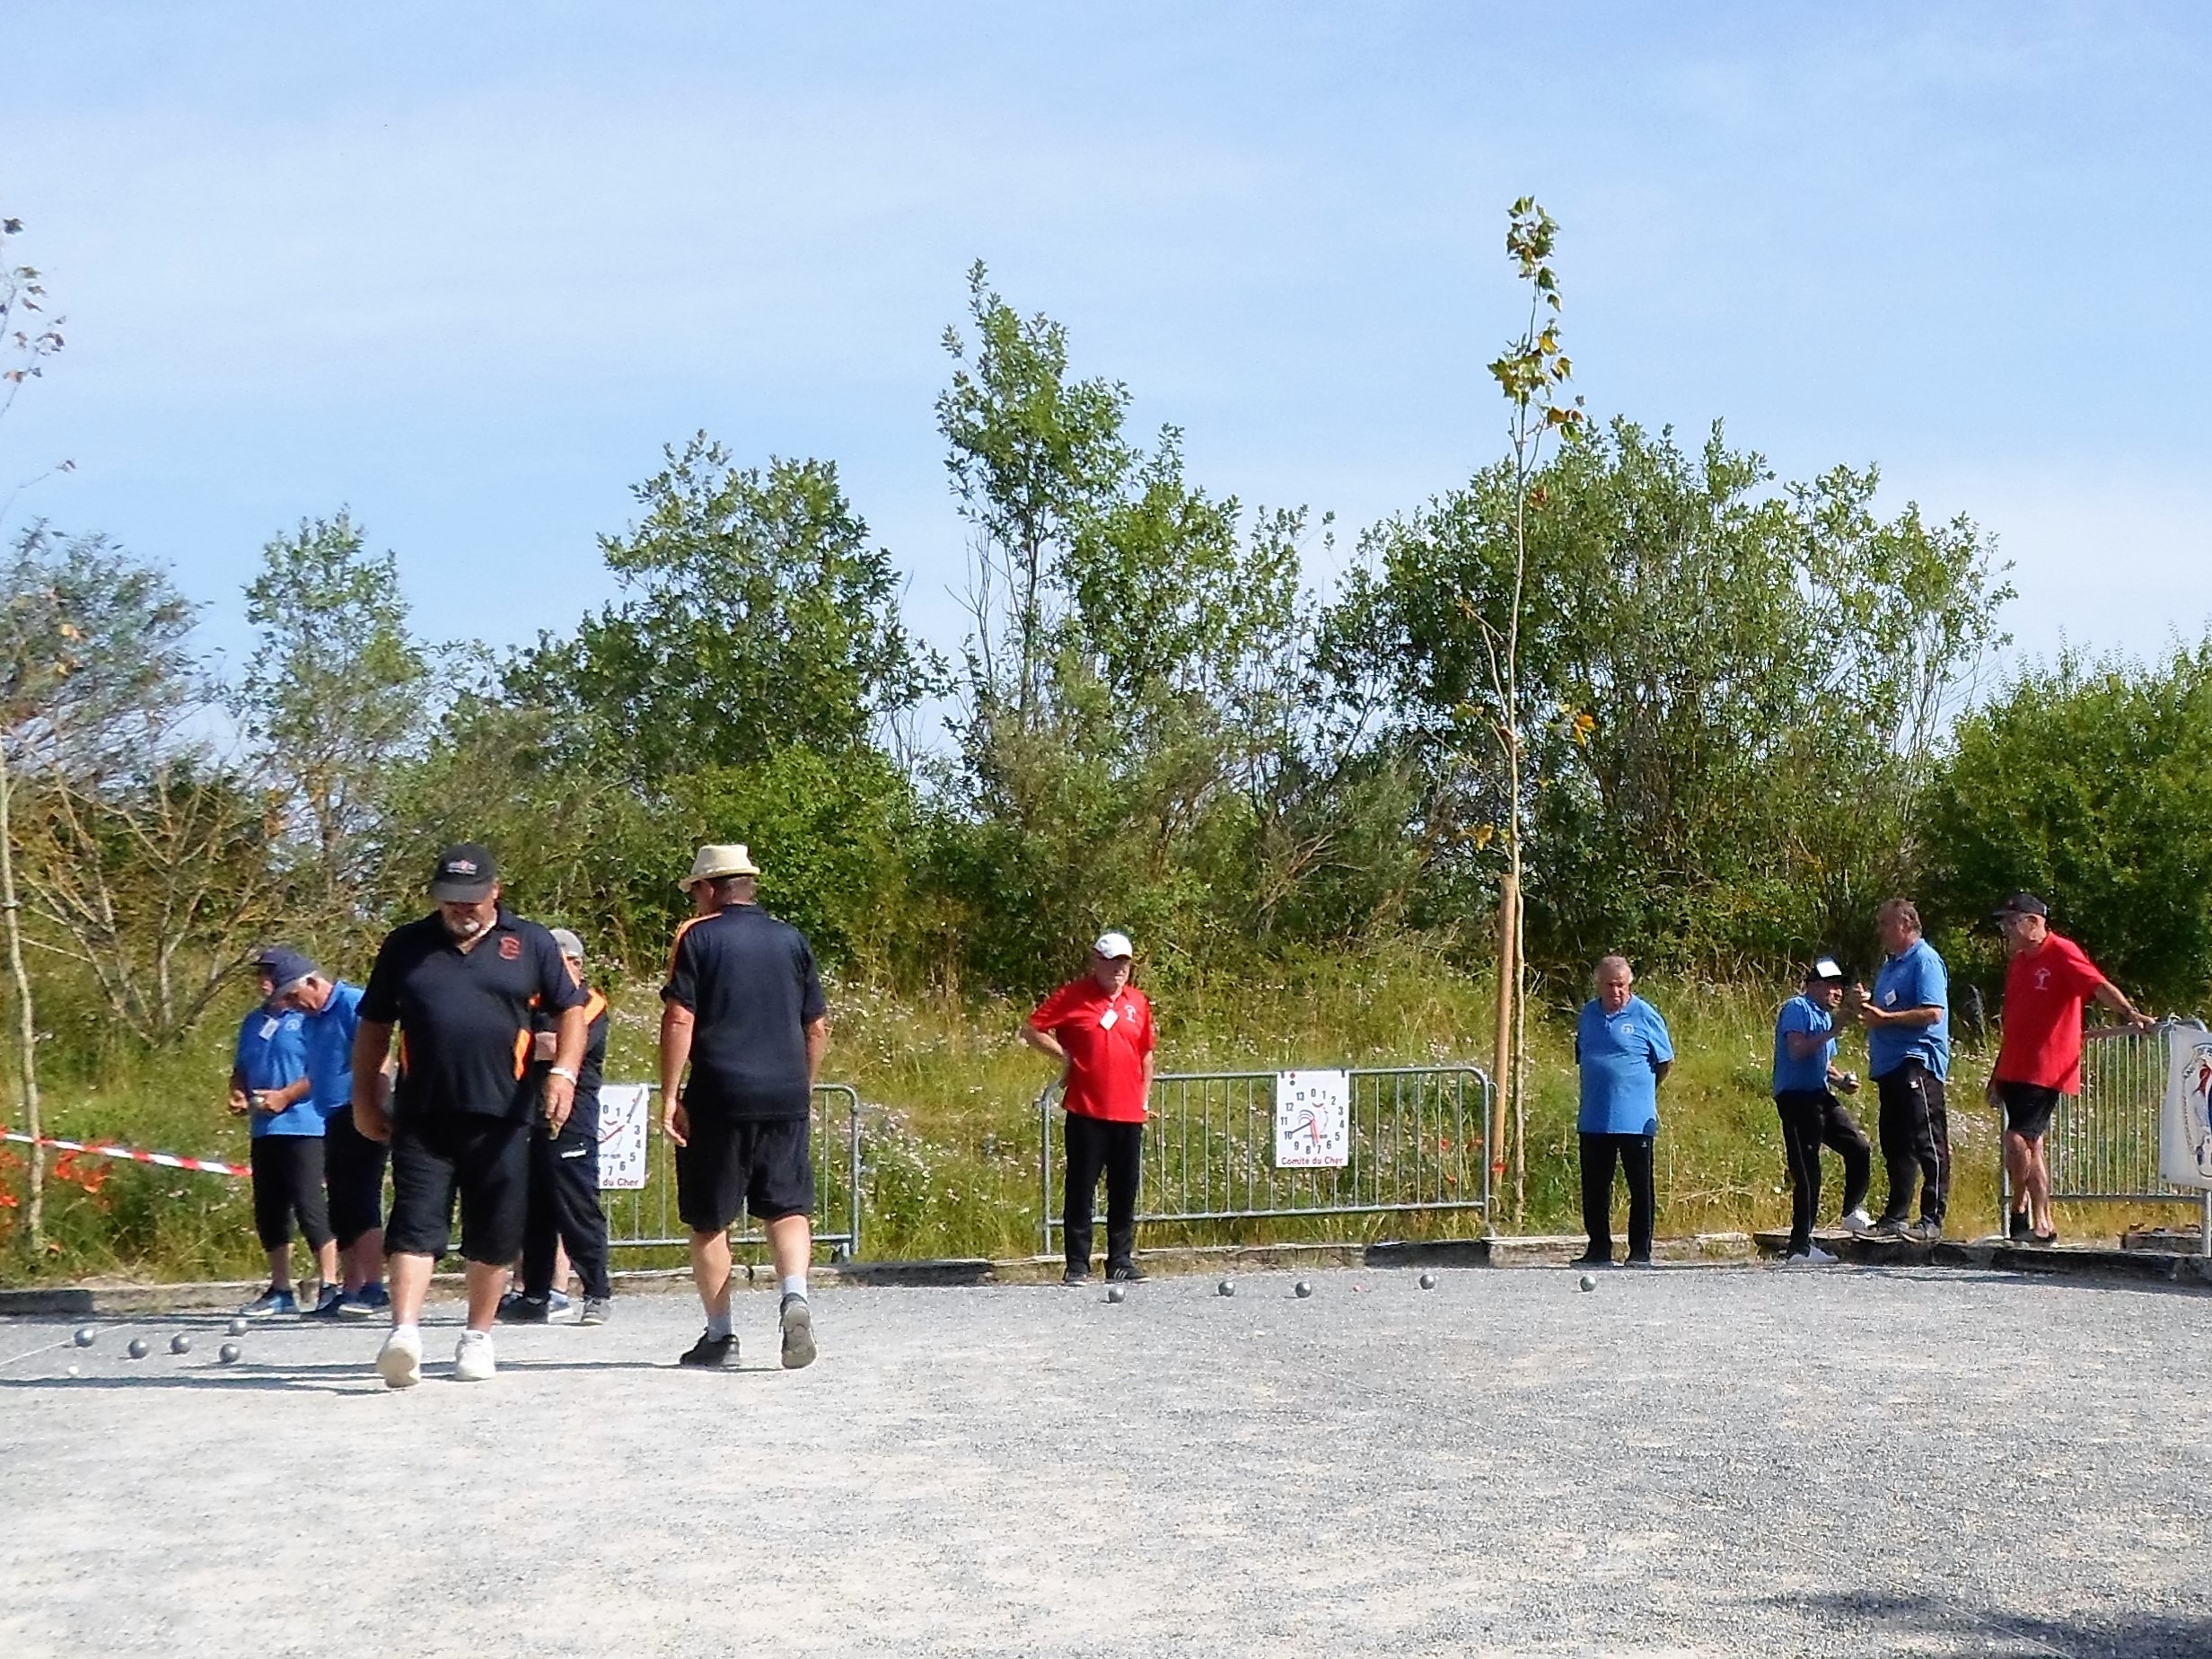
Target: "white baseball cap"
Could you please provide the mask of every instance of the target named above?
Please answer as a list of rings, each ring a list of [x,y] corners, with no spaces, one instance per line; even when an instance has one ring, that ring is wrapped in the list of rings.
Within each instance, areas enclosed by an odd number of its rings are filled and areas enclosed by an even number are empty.
[[[1134,952],[1132,943],[1127,935],[1118,931],[1109,931],[1101,935],[1092,946],[1095,954],[1109,961],[1133,958]]]

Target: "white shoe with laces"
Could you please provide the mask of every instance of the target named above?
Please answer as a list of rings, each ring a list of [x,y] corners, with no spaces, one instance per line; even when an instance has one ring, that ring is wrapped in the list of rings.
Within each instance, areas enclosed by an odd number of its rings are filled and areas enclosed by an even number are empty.
[[[487,1380],[496,1374],[496,1364],[490,1333],[470,1330],[463,1332],[455,1350],[454,1379],[461,1382],[478,1382]]]
[[[1856,1235],[1864,1236],[1875,1232],[1875,1224],[1864,1207],[1860,1206],[1845,1214],[1840,1219],[1839,1224],[1842,1229]]]
[[[393,1329],[376,1358],[376,1369],[388,1387],[396,1390],[408,1388],[418,1384],[421,1379],[422,1342],[418,1328],[410,1326]]]

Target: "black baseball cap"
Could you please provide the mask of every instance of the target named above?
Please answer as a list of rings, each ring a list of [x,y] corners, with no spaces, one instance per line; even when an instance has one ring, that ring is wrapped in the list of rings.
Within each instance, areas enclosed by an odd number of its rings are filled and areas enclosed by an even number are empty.
[[[438,902],[478,902],[491,894],[497,874],[495,858],[488,848],[474,842],[449,846],[438,856],[430,885],[430,896]]]
[[[2050,913],[2046,904],[2035,895],[2023,891],[2014,893],[2002,903],[1993,914],[1993,918],[2000,922],[2019,915],[2029,915],[2047,918]]]

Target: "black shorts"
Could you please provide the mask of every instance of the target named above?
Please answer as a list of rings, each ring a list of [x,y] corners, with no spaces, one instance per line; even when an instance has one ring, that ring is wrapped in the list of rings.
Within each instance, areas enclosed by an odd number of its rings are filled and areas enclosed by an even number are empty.
[[[698,1235],[725,1232],[742,1209],[763,1224],[812,1212],[816,1198],[809,1147],[811,1125],[808,1119],[706,1120],[691,1118],[689,1146],[674,1148],[679,1215],[688,1228]]]
[[[250,1145],[251,1186],[257,1235],[265,1251],[286,1248],[292,1241],[294,1214],[310,1249],[320,1250],[333,1238],[324,1196],[324,1141],[321,1136],[268,1135],[254,1138]]]
[[[1995,1084],[2003,1106],[2006,1128],[2031,1142],[2041,1139],[2047,1133],[2061,1093],[2056,1088],[2000,1079]]]
[[[460,1199],[461,1254],[470,1263],[511,1266],[522,1250],[527,1209],[529,1124],[469,1112],[409,1116],[395,1123],[391,1148],[393,1200],[385,1236],[385,1253],[443,1257],[449,1245],[454,1199]]]
[[[325,1171],[330,1225],[340,1249],[349,1249],[364,1234],[382,1227],[383,1216],[383,1190],[390,1148],[359,1133],[349,1107],[341,1109],[325,1121]]]

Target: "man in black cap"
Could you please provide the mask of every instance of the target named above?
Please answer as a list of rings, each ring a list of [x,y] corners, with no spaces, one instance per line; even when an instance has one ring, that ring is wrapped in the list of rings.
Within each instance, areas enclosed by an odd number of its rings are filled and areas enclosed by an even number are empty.
[[[469,1322],[456,1352],[454,1376],[461,1381],[482,1381],[495,1373],[490,1330],[525,1227],[529,1115],[540,1102],[548,1123],[557,1130],[569,1116],[586,1040],[585,995],[571,976],[549,932],[503,908],[492,853],[478,844],[459,844],[440,854],[429,890],[438,910],[389,934],[379,951],[362,998],[353,1062],[353,1112],[364,1135],[391,1142],[394,1198],[386,1230],[393,1327],[376,1364],[388,1387],[412,1387],[421,1375],[420,1318],[433,1269],[448,1245],[453,1199],[460,1195]],[[528,1075],[534,1009],[557,1014],[555,1052],[540,1090]],[[400,1033],[399,1075],[387,1112],[379,1082],[396,1024]]]
[[[2010,895],[1992,917],[2004,934],[2008,960],[2001,1042],[1986,1094],[2003,1113],[2005,1160],[2012,1207],[2007,1217],[2008,1237],[2046,1245],[2058,1242],[2044,1141],[2060,1096],[2080,1093],[2084,1004],[2093,998],[2137,1029],[2149,1029],[2155,1022],[2137,1010],[2074,942],[2050,928],[2046,903],[2031,892]]]

